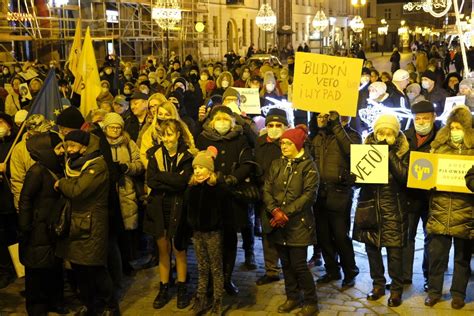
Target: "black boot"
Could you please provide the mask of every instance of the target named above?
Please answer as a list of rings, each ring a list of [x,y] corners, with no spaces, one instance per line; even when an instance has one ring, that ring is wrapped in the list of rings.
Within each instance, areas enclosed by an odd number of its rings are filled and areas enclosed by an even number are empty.
[[[245,254],[245,265],[248,270],[253,270],[257,269],[257,266],[255,256],[253,250],[249,251],[246,251]]]
[[[185,282],[178,282],[177,285],[178,286],[177,293],[177,307],[178,309],[182,309],[186,308],[189,304],[189,301],[187,291],[187,286]]]
[[[232,295],[237,295],[239,291],[238,287],[232,282],[232,275],[235,263],[237,253],[237,249],[236,248],[233,248],[229,249],[225,249],[223,258],[224,264],[224,288],[227,294]]]
[[[156,309],[160,309],[163,307],[168,303],[170,299],[169,290],[169,286],[168,284],[164,284],[160,282],[160,288],[159,292],[156,297],[153,303],[153,308]]]

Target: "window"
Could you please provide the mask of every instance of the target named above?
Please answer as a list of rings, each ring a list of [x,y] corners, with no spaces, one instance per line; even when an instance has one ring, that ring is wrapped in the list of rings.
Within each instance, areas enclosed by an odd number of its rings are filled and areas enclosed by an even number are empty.
[[[371,4],[369,1],[367,4],[367,18],[370,18],[371,16]]]
[[[298,43],[299,39],[299,23],[295,23],[295,28],[296,40]]]
[[[387,9],[385,9],[384,12],[384,16],[386,20],[391,20],[391,9],[389,8]]]
[[[242,44],[243,46],[247,46],[247,24],[246,19],[242,19]]]
[[[218,16],[213,16],[213,33],[214,43],[214,47],[217,47],[218,45],[218,40],[219,34],[218,29],[219,31],[218,22]]]
[[[250,21],[250,44],[254,43],[254,21],[252,18]]]
[[[208,15],[203,15],[203,23],[205,26],[205,31],[203,32],[202,33],[204,39],[203,44],[204,47],[209,47],[209,19]]]

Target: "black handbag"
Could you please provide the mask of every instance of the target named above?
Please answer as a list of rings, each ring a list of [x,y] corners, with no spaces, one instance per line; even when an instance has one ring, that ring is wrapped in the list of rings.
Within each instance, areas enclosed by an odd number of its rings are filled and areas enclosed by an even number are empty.
[[[359,201],[358,205],[357,205],[355,214],[354,223],[359,227],[357,228],[365,230],[376,229],[378,226],[378,217],[375,200],[372,199],[367,201]]]
[[[255,167],[253,174],[241,182],[232,187],[231,193],[233,197],[237,199],[246,203],[255,203],[261,200],[261,191],[257,184],[256,177],[263,175],[263,170],[257,162],[249,160],[247,161],[241,162],[241,158],[246,148],[243,148],[239,155],[239,159],[238,163],[233,165],[233,171],[238,166],[245,164],[251,165]]]

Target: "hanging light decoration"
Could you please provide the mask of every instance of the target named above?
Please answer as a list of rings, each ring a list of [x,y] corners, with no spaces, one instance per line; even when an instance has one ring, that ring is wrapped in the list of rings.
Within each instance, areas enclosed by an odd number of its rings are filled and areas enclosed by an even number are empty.
[[[365,25],[361,17],[362,16],[356,15],[349,23],[349,25],[351,28],[355,33],[359,33],[363,30]]]
[[[409,2],[403,5],[403,9],[407,11],[415,11],[423,9],[426,12],[430,14],[435,17],[441,17],[445,15],[449,12],[452,6],[452,0],[426,0],[422,1],[414,2]]]
[[[181,21],[181,10],[177,0],[158,0],[152,9],[152,19],[162,28],[166,30],[172,28]]]
[[[326,16],[324,12],[325,11],[320,10],[319,12],[318,10],[312,22],[312,25],[316,32],[323,32],[328,26],[329,25],[329,21]]]
[[[274,28],[277,22],[275,13],[274,12],[269,4],[263,4],[258,12],[256,19],[256,23],[259,28],[264,31],[272,31]]]

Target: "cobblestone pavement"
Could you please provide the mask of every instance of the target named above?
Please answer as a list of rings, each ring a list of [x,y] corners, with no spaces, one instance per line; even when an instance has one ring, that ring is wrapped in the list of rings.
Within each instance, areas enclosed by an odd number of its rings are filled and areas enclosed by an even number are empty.
[[[421,271],[422,241],[418,238],[413,281],[413,285],[407,286],[403,295],[403,303],[400,307],[394,308],[387,307],[388,291],[386,296],[375,302],[367,301],[366,294],[371,290],[371,282],[367,260],[363,248],[355,242],[356,260],[361,272],[358,277],[356,286],[343,292],[339,291],[340,281],[335,281],[327,285],[317,287],[321,312],[320,315],[428,315],[432,316],[461,315],[474,315],[474,282],[471,278],[468,288],[467,305],[460,311],[451,310],[449,289],[452,273],[452,261],[446,274],[443,300],[433,308],[424,307],[423,277]],[[244,255],[243,250],[239,249],[237,263],[234,274],[234,280],[240,289],[239,295],[235,297],[226,296],[224,300],[225,314],[231,316],[250,315],[255,316],[278,315],[277,308],[285,299],[283,279],[275,283],[256,287],[255,280],[264,273],[263,266],[263,258],[261,252],[261,238],[256,238],[256,253],[259,266],[257,270],[249,271],[243,268]],[[161,310],[152,309],[152,303],[157,293],[159,281],[157,267],[138,271],[135,276],[125,279],[121,304],[122,315],[190,315],[189,309],[179,310],[176,307],[175,288],[172,292],[174,297],[171,302]],[[19,293],[25,284],[21,278],[5,289],[0,291],[0,316],[13,315],[25,315],[24,300]],[[189,267],[191,279],[190,292],[194,292],[196,281],[196,261],[191,247],[189,253]],[[312,269],[315,279],[324,273],[324,268],[316,267]],[[73,306],[77,306],[77,301],[68,296],[68,300]]]

